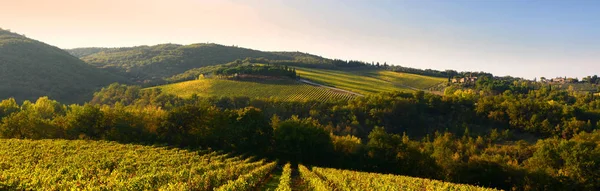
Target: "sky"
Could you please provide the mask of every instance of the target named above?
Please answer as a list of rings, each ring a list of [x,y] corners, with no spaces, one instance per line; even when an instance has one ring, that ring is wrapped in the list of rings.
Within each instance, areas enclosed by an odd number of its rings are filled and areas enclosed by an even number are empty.
[[[165,0],[0,0],[0,27],[61,48],[92,47],[121,47],[167,43],[188,44],[208,42],[268,51],[301,51],[325,57],[383,63],[425,69],[490,72],[498,76],[508,75],[527,78],[567,76],[579,78],[600,73],[600,0],[579,1],[571,0],[489,0],[485,1],[421,0],[410,1],[396,0]]]

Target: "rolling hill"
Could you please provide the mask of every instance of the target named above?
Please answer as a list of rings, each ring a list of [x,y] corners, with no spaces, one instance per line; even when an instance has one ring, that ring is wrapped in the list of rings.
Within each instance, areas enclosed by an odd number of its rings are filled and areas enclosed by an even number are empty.
[[[35,100],[42,96],[48,96],[53,99],[68,103],[81,102],[89,99],[95,90],[112,82],[127,82],[124,78],[107,73],[89,65],[59,48],[13,33],[9,31],[0,29],[0,99],[4,99],[12,97],[20,101],[25,100]]]
[[[300,80],[287,78],[263,80],[226,80],[212,74],[220,70],[229,70],[240,64],[232,63],[210,66],[191,69],[166,79],[174,84],[158,86],[153,88],[159,88],[165,93],[177,95],[181,97],[188,97],[194,94],[205,97],[212,96],[245,96],[255,98],[264,98],[273,97],[285,100],[299,101],[304,100],[323,100],[338,99],[347,100],[353,97],[374,93],[400,91],[412,92],[418,90],[428,91],[429,88],[446,82],[446,78],[433,77],[389,71],[375,68],[349,69],[338,69],[294,68]],[[198,79],[198,76],[209,76],[209,78]],[[258,66],[265,64],[253,63]]]
[[[147,83],[160,82],[165,78],[184,72],[190,69],[226,63],[234,61],[238,59],[253,58],[263,58],[271,60],[300,60],[314,62],[319,62],[327,59],[312,55],[303,53],[287,52],[267,52],[231,46],[226,46],[215,44],[208,44],[203,44],[180,45],[176,44],[164,44],[152,46],[142,46],[122,48],[81,48],[68,50],[71,54],[79,56],[86,62],[96,67],[105,69],[114,72],[118,72],[132,80],[139,83]]]
[[[121,76],[146,87],[197,79],[198,75],[202,73],[209,73],[225,66],[247,58],[253,58],[245,62],[256,63],[267,63],[283,65],[298,68],[298,75],[305,80],[319,84],[353,92],[357,94],[365,94],[396,91],[404,91],[427,90],[448,80],[446,78],[434,77],[390,71],[365,65],[355,67],[339,66],[340,60],[333,60],[310,54],[298,52],[269,52],[231,46],[204,43],[187,45],[169,44],[163,44],[152,46],[142,46],[118,48],[79,48],[67,50],[73,55],[79,57],[90,65]],[[195,93],[201,96],[230,96],[275,97],[295,100],[299,91],[287,91],[283,93],[275,93],[283,89],[284,84],[295,87],[299,87],[298,82],[286,82],[275,86],[271,83],[253,82],[238,82],[206,79],[159,87],[168,93],[172,93],[185,97]],[[316,87],[300,89],[318,91],[328,88]],[[261,91],[249,91],[243,86],[254,87]],[[429,91],[434,94],[439,92]],[[267,88],[275,88],[271,91]]]
[[[363,94],[397,91],[407,91],[411,92],[417,90],[426,90],[438,84],[446,82],[447,78],[432,77],[413,74],[394,72],[386,70],[376,69],[346,70],[314,69],[315,68],[297,68],[296,71],[299,77],[318,83]]]
[[[152,88],[160,88],[165,93],[177,95],[181,97],[188,97],[194,94],[203,97],[209,97],[213,96],[222,97],[229,97],[244,96],[252,98],[276,98],[281,100],[294,101],[321,100],[321,101],[332,100],[345,100],[352,99],[355,95],[339,91],[332,90],[325,88],[313,86],[295,81],[291,79],[263,80],[237,80],[215,79],[200,79],[154,87]]]

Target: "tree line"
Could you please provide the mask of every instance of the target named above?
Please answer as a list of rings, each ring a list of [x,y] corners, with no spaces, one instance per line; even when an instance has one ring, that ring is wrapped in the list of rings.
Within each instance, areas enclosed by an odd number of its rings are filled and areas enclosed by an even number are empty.
[[[222,67],[218,69],[213,72],[214,75],[224,76],[241,75],[255,75],[262,76],[279,77],[283,77],[296,78],[296,73],[295,68],[288,67],[287,65],[268,65],[254,64],[250,63],[244,64],[238,59],[235,66],[227,67]]]

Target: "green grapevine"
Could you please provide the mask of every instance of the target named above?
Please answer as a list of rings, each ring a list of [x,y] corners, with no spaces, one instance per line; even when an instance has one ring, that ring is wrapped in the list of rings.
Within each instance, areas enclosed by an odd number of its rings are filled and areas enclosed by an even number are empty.
[[[288,163],[284,166],[283,170],[281,178],[280,176],[280,181],[276,191],[291,191],[291,185],[290,187],[291,181],[291,176],[292,170],[291,165],[292,164]]]

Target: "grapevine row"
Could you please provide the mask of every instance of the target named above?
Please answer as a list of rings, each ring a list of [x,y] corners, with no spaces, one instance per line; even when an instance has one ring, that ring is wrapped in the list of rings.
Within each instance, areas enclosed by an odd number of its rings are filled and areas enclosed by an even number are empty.
[[[284,166],[283,170],[281,178],[280,176],[280,181],[278,186],[276,189],[276,191],[291,191],[291,185],[290,187],[291,181],[291,176],[292,170],[291,165],[292,164],[288,163]]]
[[[296,94],[287,97],[284,99],[291,100],[301,100],[299,101],[305,100],[303,101],[310,100],[319,100],[323,101],[332,100],[347,100],[351,99],[355,97],[356,96],[348,93],[338,92],[337,92],[329,90],[324,88],[311,86],[312,85],[302,84],[300,88],[294,89],[296,90]]]
[[[229,165],[223,168],[213,170],[205,172],[200,175],[199,174],[193,177],[188,182],[192,183],[189,187],[193,189],[210,190],[224,184],[228,181],[236,178],[241,174],[245,174],[258,167],[263,165],[264,163],[263,161],[253,162],[253,163],[233,165]]]
[[[185,150],[125,144],[104,141],[30,140],[10,140],[0,139],[0,190],[212,190],[257,169],[265,165],[264,161],[253,162],[254,158],[246,158],[209,150],[194,152],[190,152]]]
[[[250,190],[256,187],[273,169],[276,165],[276,162],[272,162],[267,164],[253,170],[249,173],[241,176],[234,181],[230,181],[226,184],[216,189],[216,190],[221,191],[245,191]]]
[[[325,178],[329,182],[333,184],[337,189],[346,191],[349,190],[474,190],[493,191],[494,189],[480,187],[471,185],[457,184],[428,179],[410,177],[404,176],[372,173],[326,168],[313,167],[313,172]]]
[[[334,189],[328,185],[319,177],[304,166],[299,164],[298,167],[299,172],[302,179],[303,180],[307,183],[310,188],[315,191],[330,191]]]

